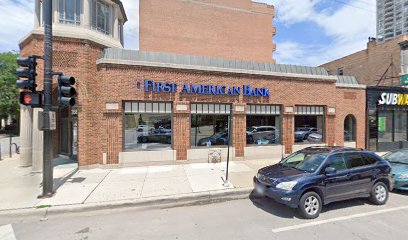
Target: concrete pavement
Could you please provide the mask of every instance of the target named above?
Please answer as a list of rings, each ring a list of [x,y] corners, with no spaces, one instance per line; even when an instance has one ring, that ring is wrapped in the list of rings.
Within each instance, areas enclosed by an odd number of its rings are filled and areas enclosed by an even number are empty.
[[[0,210],[15,209],[22,209],[33,208],[38,205],[40,201],[37,196],[41,194],[42,188],[41,189],[42,178],[42,174],[38,173],[31,173],[31,167],[19,167],[19,155],[16,155],[10,159],[10,158],[0,161],[0,189],[1,193],[0,202]],[[54,184],[56,188],[62,184],[68,176],[76,171],[77,167],[77,163],[66,162],[62,159],[58,159],[55,163],[54,172]]]
[[[58,164],[54,169],[54,177],[56,193],[52,198],[40,199],[35,198],[41,193],[42,175],[30,173],[31,169],[18,167],[18,158],[4,160],[0,162],[0,188],[5,197],[0,199],[0,214],[10,212],[17,212],[22,209],[36,209],[46,207],[54,210],[58,209],[62,211],[69,210],[80,210],[86,208],[91,209],[103,207],[110,207],[128,205],[148,205],[152,203],[168,204],[172,203],[183,204],[201,201],[212,201],[216,198],[234,197],[241,198],[252,190],[252,179],[259,168],[278,161],[264,160],[240,161],[231,161],[229,168],[229,186],[224,185],[226,166],[225,162],[215,164],[203,163],[179,164],[164,166],[132,167],[127,168],[78,170],[75,163]]]
[[[1,159],[4,159],[9,158],[9,152],[10,140],[8,136],[6,135],[0,135],[0,151]],[[16,143],[19,147],[19,137],[12,137],[12,143]],[[16,146],[12,146],[12,154],[14,155],[16,154],[15,147]]]
[[[319,239],[346,240],[377,239],[406,239],[408,232],[406,225],[406,220],[408,216],[408,193],[398,192],[390,194],[389,202],[384,206],[376,206],[363,199],[359,199],[330,204],[324,207],[319,219],[309,220],[300,219],[296,211],[286,207],[266,198],[255,198],[250,196],[245,199],[205,205],[150,209],[133,207],[60,214],[50,212],[46,214],[40,214],[22,218],[16,215],[0,218],[0,224],[8,235],[20,240],[29,239],[110,239],[147,239],[151,240],[160,239],[204,239],[274,239],[285,240],[300,239],[304,240]]]

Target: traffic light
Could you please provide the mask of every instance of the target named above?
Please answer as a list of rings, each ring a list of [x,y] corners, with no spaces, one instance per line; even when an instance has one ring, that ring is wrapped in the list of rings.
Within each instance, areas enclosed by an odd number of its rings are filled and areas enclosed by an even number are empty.
[[[15,74],[20,78],[16,83],[18,88],[22,89],[23,90],[29,90],[35,92],[37,87],[36,82],[36,78],[37,74],[36,71],[37,61],[36,63],[37,57],[35,56],[30,56],[26,58],[17,58],[17,62],[20,67],[23,67],[16,70]]]
[[[74,77],[61,75],[58,78],[58,101],[60,106],[74,106],[76,103],[75,99],[76,91],[74,87],[71,86],[75,84],[75,82],[76,82]]]
[[[42,93],[38,92],[20,92],[20,104],[33,107],[41,107],[42,105]]]

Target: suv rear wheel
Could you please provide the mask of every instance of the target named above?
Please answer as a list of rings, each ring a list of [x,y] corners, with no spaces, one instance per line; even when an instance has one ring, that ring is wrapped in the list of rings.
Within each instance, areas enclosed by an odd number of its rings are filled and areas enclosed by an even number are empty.
[[[302,216],[303,217],[307,219],[313,219],[318,217],[321,211],[322,207],[322,202],[320,196],[315,192],[306,192],[301,198],[299,204],[299,211]]]
[[[387,186],[382,182],[378,182],[372,187],[370,201],[376,205],[383,205],[387,202],[389,194]]]

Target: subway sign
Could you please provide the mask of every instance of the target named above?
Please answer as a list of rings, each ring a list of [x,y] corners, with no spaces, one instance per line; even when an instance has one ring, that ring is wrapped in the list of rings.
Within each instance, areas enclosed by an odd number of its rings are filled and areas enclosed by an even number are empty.
[[[408,94],[394,93],[389,93],[383,92],[382,94],[381,92],[380,98],[378,102],[378,105],[383,105],[402,106],[408,106]]]
[[[189,84],[185,83],[181,86],[174,82],[155,82],[152,80],[145,80],[144,85],[144,92],[165,93],[175,93],[177,92],[189,94],[206,95],[215,95],[213,96],[226,95],[236,96],[238,95],[260,97],[270,97],[269,88],[254,88],[249,85],[235,86],[216,85],[208,84]]]

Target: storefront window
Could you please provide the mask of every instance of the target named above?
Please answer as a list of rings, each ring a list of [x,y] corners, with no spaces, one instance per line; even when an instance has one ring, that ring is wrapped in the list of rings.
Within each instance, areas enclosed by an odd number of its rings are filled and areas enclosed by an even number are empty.
[[[127,102],[125,105],[125,112],[124,145],[126,151],[162,150],[171,149],[172,139],[172,128],[171,103],[155,103],[133,102],[134,103]]]
[[[405,111],[395,111],[394,114],[394,141],[407,141],[407,128],[408,130],[407,121],[407,112]]]
[[[378,142],[393,142],[393,116],[393,112],[391,111],[379,111],[378,116]]]
[[[230,110],[230,105],[218,104],[191,104],[191,123],[190,138],[192,147],[200,147],[227,146],[229,141],[228,130],[228,126]]]
[[[355,124],[355,119],[353,115],[349,115],[345,118],[344,125],[344,141],[347,142],[354,142],[355,140],[355,128],[356,128]]]
[[[247,117],[246,122],[247,128],[246,137],[247,141],[247,145],[254,144],[260,145],[273,144],[278,144],[281,142],[280,137],[281,132],[280,129],[280,106],[262,105],[247,105]]]
[[[294,137],[296,143],[324,143],[324,112],[323,107],[319,106],[296,106],[295,127],[295,132]]]
[[[378,134],[377,119],[377,115],[376,117],[377,111],[375,110],[369,110],[368,113],[369,113],[368,118],[368,126],[369,132],[368,136],[369,138],[368,140],[369,150],[374,151],[378,150],[377,149],[377,138]]]

